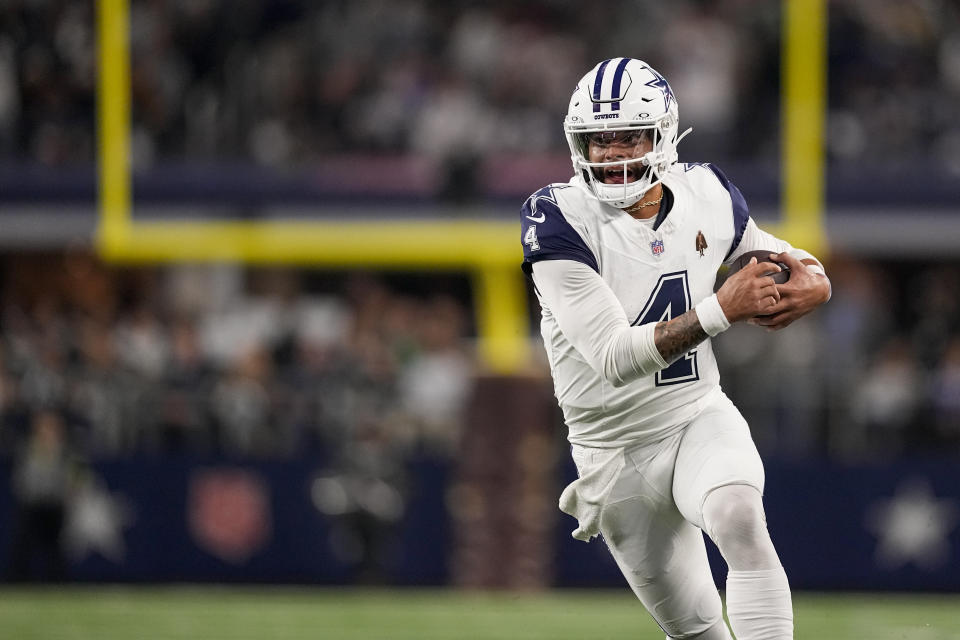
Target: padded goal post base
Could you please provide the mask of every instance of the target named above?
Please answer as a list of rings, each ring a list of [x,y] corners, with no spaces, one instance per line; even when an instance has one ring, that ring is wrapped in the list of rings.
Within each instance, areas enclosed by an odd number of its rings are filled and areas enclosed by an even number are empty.
[[[565,443],[561,420],[548,379],[523,376],[482,376],[477,379],[468,410],[458,458],[458,466],[448,499],[453,529],[451,580],[458,586],[483,589],[539,589],[551,585],[554,557],[554,533],[559,513],[556,508],[560,480],[559,465]]]

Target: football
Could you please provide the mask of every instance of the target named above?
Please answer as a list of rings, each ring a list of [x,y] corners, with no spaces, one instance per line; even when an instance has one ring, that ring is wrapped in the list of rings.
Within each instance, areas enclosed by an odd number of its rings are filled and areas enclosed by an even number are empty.
[[[751,258],[756,258],[758,263],[774,263],[769,256],[779,252],[763,250],[758,250],[745,253],[731,264],[725,278],[729,277],[749,264]],[[775,262],[781,269],[780,273],[771,271],[768,275],[771,275],[777,284],[782,284],[788,282],[790,275],[790,269],[785,263],[779,262]]]

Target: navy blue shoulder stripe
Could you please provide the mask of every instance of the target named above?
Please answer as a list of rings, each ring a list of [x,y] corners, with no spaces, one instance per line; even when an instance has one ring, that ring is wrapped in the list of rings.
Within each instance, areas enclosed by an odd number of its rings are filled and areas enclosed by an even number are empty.
[[[738,246],[742,238],[749,220],[749,210],[746,202],[740,191],[725,175],[722,171],[712,164],[707,163],[706,166],[710,168],[724,187],[729,193],[732,203],[733,215],[734,235],[731,246],[724,259],[725,260],[729,257]]]
[[[554,190],[561,187],[545,187],[528,198],[521,210],[521,239],[524,255],[522,270],[529,275],[532,271],[532,264],[540,260],[557,259],[573,260],[584,264],[599,273],[600,269],[595,255],[577,231],[572,227],[563,214],[554,194]]]

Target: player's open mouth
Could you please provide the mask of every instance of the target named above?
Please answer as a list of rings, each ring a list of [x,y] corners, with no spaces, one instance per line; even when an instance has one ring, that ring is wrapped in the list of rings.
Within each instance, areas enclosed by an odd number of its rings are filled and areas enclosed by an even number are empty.
[[[622,184],[625,182],[624,177],[626,175],[626,182],[633,182],[639,178],[639,171],[631,165],[627,165],[626,174],[622,166],[612,166],[603,168],[603,182],[607,184]]]

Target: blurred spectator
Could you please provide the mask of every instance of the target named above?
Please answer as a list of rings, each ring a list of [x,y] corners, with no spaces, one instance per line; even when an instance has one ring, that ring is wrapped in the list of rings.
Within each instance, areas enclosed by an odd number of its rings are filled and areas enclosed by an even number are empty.
[[[81,320],[77,327],[76,347],[82,364],[80,369],[70,372],[71,387],[70,408],[82,434],[78,438],[87,452],[93,455],[128,455],[135,452],[141,432],[154,417],[153,412],[137,405],[139,401],[148,390],[148,382],[139,376],[127,374],[120,366],[112,325],[91,320]],[[67,349],[75,345],[63,345]]]
[[[158,378],[167,368],[170,348],[164,330],[159,324],[159,319],[156,313],[142,304],[120,322],[116,329],[115,339],[120,360],[128,368],[148,379]]]
[[[857,392],[857,386],[864,377],[874,353],[882,349],[884,344],[898,329],[895,311],[899,306],[893,277],[875,265],[841,257],[831,262],[830,271],[833,293],[830,303],[824,306],[820,320],[822,329],[821,377],[825,384],[823,403],[826,409],[824,418],[827,423],[827,441],[824,445],[832,455],[839,457],[860,455],[869,448],[866,433],[855,427],[861,424],[850,414],[853,410],[851,400]]]
[[[960,449],[960,336],[955,335],[951,340],[945,352],[941,361],[935,369],[931,383],[931,399],[933,420],[938,436],[951,452],[957,453]]]
[[[61,537],[71,485],[74,463],[61,417],[56,411],[40,410],[32,415],[29,436],[16,457],[12,478],[13,493],[17,503],[10,563],[10,579],[16,581],[38,580],[43,581],[59,581],[65,578],[65,561]]]
[[[910,316],[908,323],[911,328],[913,347],[924,366],[929,369],[940,359],[952,337],[960,331],[960,301],[954,292],[960,290],[960,269],[948,267],[939,267],[924,269],[907,284],[910,290],[909,307]]]
[[[312,496],[315,506],[332,520],[329,544],[342,561],[354,567],[361,582],[370,583],[381,582],[392,560],[391,555],[396,527],[406,509],[407,472],[405,465],[408,454],[389,423],[372,420],[364,420],[357,423],[349,439],[343,443],[338,456],[332,461],[327,470],[314,481]]]
[[[152,441],[147,444],[148,448],[166,453],[203,452],[210,451],[214,443],[214,434],[208,424],[208,417],[201,402],[196,399],[207,392],[212,374],[211,364],[202,356],[196,324],[188,319],[182,318],[173,322],[170,331],[170,353],[169,366],[163,373],[159,392],[160,414],[156,433],[150,435]]]
[[[916,427],[923,396],[923,379],[919,364],[908,342],[902,339],[894,339],[884,346],[859,382],[850,401],[853,421],[850,428],[864,432],[864,453],[892,457],[910,448],[918,434],[910,429]]]
[[[473,376],[473,364],[463,345],[464,326],[463,309],[451,298],[438,298],[425,305],[420,311],[419,342],[422,348],[402,370],[400,378],[400,392],[403,405],[417,424],[421,443],[448,458],[454,453],[460,441],[461,427],[466,417],[463,413],[471,388]]]
[[[211,401],[211,413],[218,431],[218,440],[227,454],[246,456],[268,455],[272,453],[279,439],[275,436],[273,415],[267,385],[272,373],[268,354],[261,348],[252,348],[244,354],[231,366],[227,368],[226,373],[217,383],[212,392]]]

